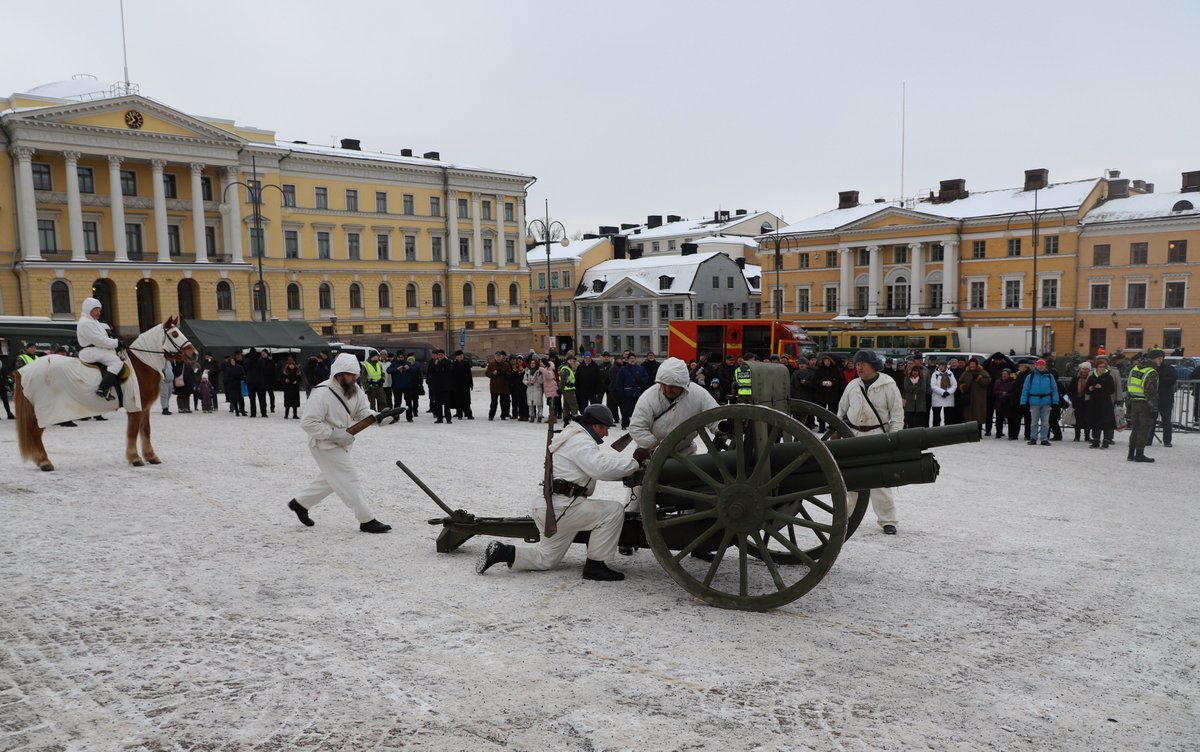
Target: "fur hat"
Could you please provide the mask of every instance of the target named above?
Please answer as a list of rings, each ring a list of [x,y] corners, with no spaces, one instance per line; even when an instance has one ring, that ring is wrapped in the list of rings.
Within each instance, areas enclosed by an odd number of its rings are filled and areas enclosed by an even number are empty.
[[[853,357],[854,364],[861,363],[865,363],[870,365],[877,371],[883,370],[883,365],[878,356],[873,350],[859,350]]]

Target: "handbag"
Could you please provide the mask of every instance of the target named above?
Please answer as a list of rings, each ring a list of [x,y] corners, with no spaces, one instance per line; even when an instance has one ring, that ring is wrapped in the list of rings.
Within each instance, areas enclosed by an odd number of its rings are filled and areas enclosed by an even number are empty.
[[[1128,425],[1126,413],[1126,409],[1124,404],[1118,403],[1115,407],[1115,426],[1117,431],[1123,431]]]
[[[182,375],[174,377],[173,385],[178,388],[184,387],[184,379]]]
[[[1063,426],[1071,427],[1075,427],[1075,411],[1073,406],[1067,406],[1062,411],[1060,422]]]

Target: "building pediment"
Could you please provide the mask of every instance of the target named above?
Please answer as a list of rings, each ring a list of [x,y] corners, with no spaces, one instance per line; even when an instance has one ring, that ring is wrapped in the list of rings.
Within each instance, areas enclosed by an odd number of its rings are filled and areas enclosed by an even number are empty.
[[[59,131],[64,137],[69,133],[100,133],[119,134],[125,137],[196,141],[238,147],[246,143],[244,139],[201,120],[142,96],[129,95],[121,97],[35,109],[9,115],[4,118],[6,126],[18,137],[44,131]]]
[[[890,206],[879,209],[881,210],[837,228],[841,231],[860,231],[875,230],[893,227],[927,227],[932,225],[943,226],[953,226],[954,222],[943,217],[894,206]]]
[[[638,281],[628,276],[624,275],[615,280],[606,280],[602,290],[599,294],[595,294],[590,284],[584,291],[583,295],[594,294],[579,299],[582,301],[606,301],[614,299],[647,298],[657,297],[661,294],[652,290]]]

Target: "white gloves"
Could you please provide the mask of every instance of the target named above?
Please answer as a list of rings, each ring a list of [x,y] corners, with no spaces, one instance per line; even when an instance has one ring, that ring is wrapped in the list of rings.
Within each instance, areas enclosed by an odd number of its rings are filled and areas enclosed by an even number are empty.
[[[355,437],[347,432],[345,429],[336,428],[332,430],[329,440],[338,445],[344,447],[348,447],[354,442]]]

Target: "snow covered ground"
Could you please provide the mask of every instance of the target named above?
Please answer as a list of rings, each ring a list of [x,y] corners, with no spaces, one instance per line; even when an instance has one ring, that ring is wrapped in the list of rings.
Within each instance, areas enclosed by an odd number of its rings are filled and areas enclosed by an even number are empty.
[[[644,551],[615,563],[630,579],[614,584],[581,581],[582,547],[574,547],[562,569],[541,574],[472,571],[482,539],[446,556],[434,551],[436,507],[393,464],[400,457],[451,505],[487,515],[521,515],[538,495],[544,427],[486,420],[485,393],[475,392],[476,421],[437,426],[429,419],[370,429],[354,445],[355,458],[380,519],[395,526],[387,536],[363,535],[336,497],[314,510],[316,528],[301,527],[284,505],[314,472],[297,420],[235,418],[225,412],[153,417],[155,444],[166,465],[133,469],[121,463],[125,419],[48,430],[45,443],[59,470],[48,474],[18,463],[12,422],[0,424],[0,750],[729,750],[924,749],[1185,750],[1200,746],[1200,587],[1196,512],[1200,436],[1177,435],[1174,449],[1152,448],[1156,465],[1127,464],[1123,443],[1106,452],[1069,442],[1042,449],[1004,440],[937,450],[944,473],[938,483],[899,491],[900,536],[884,537],[869,517],[823,581],[804,598],[768,614],[728,611],[693,602]],[[600,494],[618,497],[619,484],[607,484]]]

